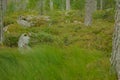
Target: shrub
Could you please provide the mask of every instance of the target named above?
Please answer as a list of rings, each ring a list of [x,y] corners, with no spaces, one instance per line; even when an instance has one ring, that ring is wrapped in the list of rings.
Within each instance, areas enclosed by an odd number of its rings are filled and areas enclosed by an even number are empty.
[[[54,36],[53,36],[50,34],[43,32],[39,32],[41,33],[33,33],[31,39],[31,44],[44,43],[53,43],[54,41]]]
[[[41,30],[47,33],[55,35],[59,35],[60,33],[58,29],[60,29],[55,27],[57,26],[53,26],[51,27],[47,27]]]
[[[95,12],[93,17],[95,18],[93,19],[104,19],[110,22],[113,22],[114,20],[114,9],[113,9],[109,8],[111,9],[101,10]]]
[[[17,44],[19,37],[20,36],[16,35],[8,34],[10,35],[6,35],[5,38],[4,43],[6,46],[13,47],[17,47]]]

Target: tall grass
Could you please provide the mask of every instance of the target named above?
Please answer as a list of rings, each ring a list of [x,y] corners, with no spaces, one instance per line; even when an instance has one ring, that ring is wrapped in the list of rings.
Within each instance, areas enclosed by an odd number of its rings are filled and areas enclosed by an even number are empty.
[[[93,50],[80,49],[80,48],[73,46],[75,47],[62,48],[45,45],[43,46],[38,46],[31,51],[23,54],[21,54],[15,49],[1,49],[0,52],[0,80],[115,80],[115,78],[114,74],[110,72],[110,66],[108,57],[104,56],[104,53],[99,51]]]

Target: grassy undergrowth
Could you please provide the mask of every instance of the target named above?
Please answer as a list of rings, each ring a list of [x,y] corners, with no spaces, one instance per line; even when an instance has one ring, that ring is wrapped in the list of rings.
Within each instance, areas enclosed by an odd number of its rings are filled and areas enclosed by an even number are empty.
[[[17,18],[22,14],[25,15],[38,15],[36,12],[32,13],[21,12],[17,12],[12,14],[7,15],[5,19],[5,25],[9,26],[8,31],[9,32],[5,32],[5,41],[4,43],[7,48],[0,48],[0,80],[116,80],[116,76],[115,76],[114,72],[111,71],[110,65],[110,61],[109,61],[112,48],[112,40],[113,28],[114,24],[112,19],[112,21],[107,21],[106,19],[95,17],[92,26],[86,27],[84,24],[84,20],[83,15],[78,12],[79,11],[74,11],[69,13],[69,16],[65,16],[64,12],[56,11],[55,13],[49,14],[50,18],[51,18],[50,25],[48,23],[40,26],[34,26],[29,28],[25,28],[21,26],[16,23]],[[32,51],[28,52],[24,54],[20,54],[16,49],[18,40],[21,34],[26,32],[30,32],[31,34],[30,46],[32,47]],[[103,16],[103,13],[99,14]],[[77,23],[74,22],[77,21]],[[40,46],[35,46],[38,45]]]
[[[0,52],[0,80],[115,80],[115,78],[114,73],[111,73],[110,71],[110,67],[107,66],[110,66],[109,59],[108,57],[104,56],[104,52],[93,50],[80,49],[80,48],[74,46],[67,48],[51,47],[53,46],[43,45],[45,46],[40,46],[35,48],[31,51],[23,54],[21,54],[15,49],[8,49],[8,51],[5,50],[7,49],[1,49]]]

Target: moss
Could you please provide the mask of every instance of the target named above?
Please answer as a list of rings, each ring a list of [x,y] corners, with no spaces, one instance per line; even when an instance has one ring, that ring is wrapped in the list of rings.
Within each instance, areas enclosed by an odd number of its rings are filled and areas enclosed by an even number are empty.
[[[48,41],[51,44],[55,44],[64,46],[68,45],[66,46],[78,45],[78,46],[90,49],[95,49],[110,52],[111,50],[112,44],[111,46],[112,41],[113,25],[114,25],[113,22],[108,22],[107,20],[105,21],[98,18],[94,20],[92,26],[88,27],[84,26],[83,21],[83,17],[80,17],[79,13],[78,15],[78,11],[71,11],[67,13],[71,16],[68,17],[71,17],[72,21],[69,22],[71,23],[67,23],[65,22],[66,18],[64,14],[65,14],[65,12],[57,11],[54,13],[48,15],[50,16],[52,21],[50,22],[51,24],[49,25],[46,23],[42,25],[41,26],[41,21],[38,20],[39,23],[38,22],[37,26],[32,27],[28,28],[25,28],[19,25],[15,22],[16,17],[20,15],[19,11],[18,13],[11,14],[9,17],[9,19],[5,18],[8,20],[7,23],[8,24],[10,20],[14,23],[12,24],[10,24],[8,30],[12,35],[18,35],[16,38],[23,33],[27,32],[34,33],[32,36],[32,41],[31,41],[33,45],[38,44],[37,42],[43,43],[41,42],[48,44]],[[74,20],[81,21],[81,23],[80,24],[76,24],[73,22]],[[29,11],[28,13],[24,12],[25,16],[29,14]],[[6,35],[10,37],[11,35],[7,34]],[[54,20],[58,22],[56,23],[54,23]],[[36,34],[37,36],[33,35]],[[68,35],[67,36],[67,37],[64,36]],[[80,18],[77,17],[79,16]],[[35,15],[37,15],[36,13]],[[40,25],[38,24],[40,23]],[[36,39],[33,39],[34,38]]]

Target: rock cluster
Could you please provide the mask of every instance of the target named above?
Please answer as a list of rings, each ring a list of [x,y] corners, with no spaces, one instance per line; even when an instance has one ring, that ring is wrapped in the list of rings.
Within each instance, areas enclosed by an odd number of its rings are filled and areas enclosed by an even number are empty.
[[[25,16],[19,16],[17,20],[17,23],[22,26],[25,27],[39,26],[46,23],[50,22],[50,17],[48,16],[38,16],[29,15]]]

